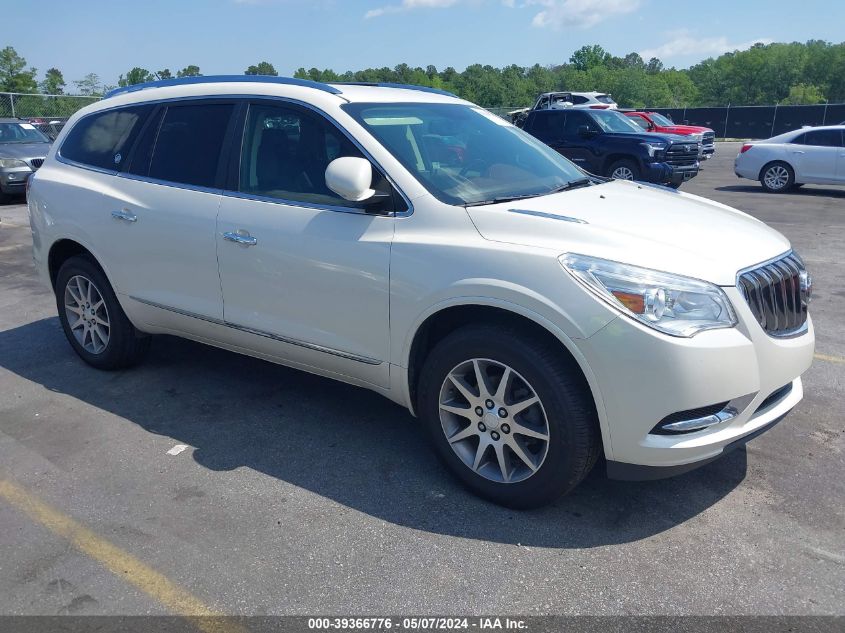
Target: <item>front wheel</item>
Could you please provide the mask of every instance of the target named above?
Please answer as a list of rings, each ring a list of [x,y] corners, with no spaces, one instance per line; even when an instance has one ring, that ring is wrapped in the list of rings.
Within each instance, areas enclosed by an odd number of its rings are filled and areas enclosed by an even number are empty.
[[[772,193],[779,193],[790,189],[794,183],[794,172],[790,165],[784,162],[777,161],[767,165],[761,170],[760,177],[761,184],[766,191]]]
[[[639,169],[637,165],[634,161],[626,159],[622,159],[611,164],[608,170],[607,175],[612,178],[631,181],[639,179]]]
[[[496,503],[515,508],[528,508],[543,505],[570,491],[585,477],[596,462],[601,445],[595,411],[587,384],[577,367],[565,359],[561,350],[532,335],[502,326],[465,326],[444,338],[429,354],[422,371],[419,391],[418,410],[429,431],[438,454],[454,474],[473,492]]]
[[[133,365],[143,357],[150,345],[150,337],[136,330],[123,311],[110,284],[100,268],[90,258],[78,256],[69,258],[60,268],[55,285],[57,306],[60,322],[67,338],[76,353],[87,363],[100,369],[118,369]]]

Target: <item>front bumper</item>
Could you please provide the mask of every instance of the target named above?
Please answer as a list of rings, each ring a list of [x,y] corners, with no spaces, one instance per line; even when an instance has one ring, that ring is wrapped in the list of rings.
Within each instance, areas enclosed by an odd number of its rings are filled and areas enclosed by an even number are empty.
[[[0,192],[8,194],[24,193],[26,188],[27,179],[34,173],[29,167],[15,167],[12,168],[0,170]]]
[[[692,165],[686,166],[674,166],[667,163],[658,162],[654,163],[649,163],[644,166],[642,180],[658,184],[664,184],[671,183],[680,184],[696,176],[699,171],[699,163],[697,162]]]
[[[619,317],[590,338],[578,342],[578,346],[594,373],[600,390],[602,430],[611,475],[638,478],[655,478],[689,470],[717,457],[732,446],[769,427],[793,408],[803,397],[800,375],[811,365],[814,349],[813,323],[808,320],[807,331],[793,338],[774,338],[763,332],[737,288],[723,288],[734,306],[740,323],[735,328],[705,331],[689,339],[664,335],[624,316]],[[737,400],[744,404],[733,418],[701,430],[682,434],[664,435],[651,432],[660,421],[672,414]],[[793,386],[785,396],[762,405],[769,396],[788,384]]]

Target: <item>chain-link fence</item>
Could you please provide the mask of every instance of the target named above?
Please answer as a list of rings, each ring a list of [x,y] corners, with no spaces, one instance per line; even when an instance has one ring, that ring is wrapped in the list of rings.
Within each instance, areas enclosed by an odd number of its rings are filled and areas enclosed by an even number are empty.
[[[65,95],[53,95],[18,93],[6,93],[0,92],[0,117],[24,118],[28,120],[51,139],[55,139],[69,117],[80,109],[99,100],[101,97]]]

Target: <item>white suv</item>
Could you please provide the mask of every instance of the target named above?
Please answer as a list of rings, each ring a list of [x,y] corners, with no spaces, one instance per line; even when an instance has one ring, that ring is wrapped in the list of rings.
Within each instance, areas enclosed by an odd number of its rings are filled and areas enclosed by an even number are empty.
[[[633,182],[599,180],[511,124],[451,94],[411,87],[327,84],[280,78],[206,76],[124,88],[74,115],[30,184],[29,200],[35,263],[45,284],[55,291],[60,320],[71,346],[88,364],[107,370],[138,362],[156,333],[174,334],[372,389],[410,409],[428,429],[437,452],[454,473],[477,494],[514,507],[536,506],[574,488],[603,453],[612,478],[656,478],[690,470],[772,426],[802,399],[801,375],[813,360],[814,333],[807,311],[811,280],[784,236],[737,210],[690,195]]]

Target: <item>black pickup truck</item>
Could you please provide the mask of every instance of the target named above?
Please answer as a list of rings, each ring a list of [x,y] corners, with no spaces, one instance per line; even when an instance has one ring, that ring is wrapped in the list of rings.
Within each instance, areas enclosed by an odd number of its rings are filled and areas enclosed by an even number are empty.
[[[522,128],[588,172],[598,175],[622,179],[644,181],[676,187],[698,174],[700,145],[687,137],[664,134],[646,133],[624,115],[610,110],[560,109],[556,110],[531,110],[525,119]]]

